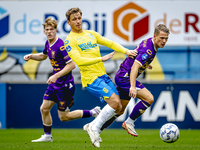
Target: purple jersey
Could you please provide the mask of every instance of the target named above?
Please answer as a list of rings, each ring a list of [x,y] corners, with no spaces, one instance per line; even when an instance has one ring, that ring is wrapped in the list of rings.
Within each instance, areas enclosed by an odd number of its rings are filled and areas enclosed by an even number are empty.
[[[57,73],[58,72],[64,68],[68,62],[72,61],[70,57],[68,55],[64,46],[64,42],[59,38],[58,38],[53,45],[50,46],[47,39],[47,42],[46,40],[44,51],[43,49],[43,54],[48,55],[51,64],[53,68],[53,74]],[[69,72],[69,73],[57,79],[57,81],[55,83],[51,84],[54,89],[59,89],[65,87],[70,87],[74,86],[74,80],[72,74],[72,72]]]
[[[138,55],[133,59],[129,57],[128,57],[124,60],[120,66],[120,68],[117,73],[116,75],[116,79],[118,77],[125,77],[130,76],[131,70],[132,64],[133,66],[134,61],[137,61],[141,66],[138,71],[138,76],[144,71],[153,60],[155,56],[157,51],[155,50],[153,40],[152,42],[152,38],[148,38],[148,39],[142,41],[135,49],[137,49],[138,53]]]
[[[122,63],[115,77],[115,82],[117,86],[117,89],[119,93],[121,99],[130,100],[129,94],[130,84],[130,78],[131,68],[135,60],[136,61],[142,66],[139,68],[137,77],[144,71],[153,60],[155,56],[157,51],[155,50],[153,40],[152,42],[152,38],[148,38],[140,43],[135,49],[137,49],[138,53],[138,55],[134,58],[127,57]],[[137,90],[142,89],[145,87],[138,81],[136,81],[136,88]]]

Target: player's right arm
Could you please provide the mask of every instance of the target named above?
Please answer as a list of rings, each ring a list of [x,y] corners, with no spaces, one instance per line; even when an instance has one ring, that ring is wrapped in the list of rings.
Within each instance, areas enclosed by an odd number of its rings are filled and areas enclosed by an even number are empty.
[[[45,55],[42,53],[38,53],[36,54],[28,54],[24,56],[24,60],[27,61],[31,59],[34,60],[40,61],[45,60],[48,56],[49,55]]]
[[[135,61],[132,66],[131,68],[130,79],[130,83],[129,96],[135,98],[136,98],[137,93],[136,88],[136,80],[138,73],[138,71],[141,66],[137,61]]]
[[[55,83],[57,79],[65,75],[74,69],[75,69],[76,65],[75,64],[73,60],[72,62],[71,58],[69,62],[68,61],[65,67],[63,69],[51,76],[49,78],[46,83],[49,84]]]

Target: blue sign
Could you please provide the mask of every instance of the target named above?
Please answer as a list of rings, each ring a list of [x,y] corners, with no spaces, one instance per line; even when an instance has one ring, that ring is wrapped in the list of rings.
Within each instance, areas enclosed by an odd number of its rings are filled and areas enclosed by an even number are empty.
[[[3,128],[3,129],[6,128],[6,84],[2,83],[0,83],[0,129]]]
[[[9,15],[6,15],[4,18],[0,18],[0,25],[1,29],[0,32],[0,38],[6,35],[7,33],[8,35],[9,29]],[[8,11],[4,9],[5,8],[0,7],[0,16],[6,13]]]
[[[164,124],[170,122],[175,124],[181,129],[200,129],[200,84],[178,84],[172,83],[164,84],[158,83],[156,84],[142,84],[149,90],[150,90],[154,97],[154,101],[150,108],[147,109],[142,116],[137,119],[135,123],[135,129],[139,128],[158,129]],[[7,128],[42,128],[42,124],[40,110],[40,106],[42,103],[44,93],[47,87],[47,84],[8,84],[6,85],[12,89],[7,91],[7,111]],[[76,89],[74,98],[75,100],[74,106],[72,106],[71,111],[78,109],[86,109],[88,110],[93,108],[96,106],[104,107],[106,103],[102,104],[98,98],[94,96],[86,90],[82,88],[82,84],[76,84],[75,87]],[[61,122],[58,117],[57,110],[57,104],[52,108],[51,112],[53,120],[53,128],[81,128],[87,123],[91,122],[95,118],[83,118],[67,122]],[[137,99],[131,99],[124,114],[118,118],[109,128],[121,128],[122,124],[126,119],[131,112],[133,108],[137,101]]]

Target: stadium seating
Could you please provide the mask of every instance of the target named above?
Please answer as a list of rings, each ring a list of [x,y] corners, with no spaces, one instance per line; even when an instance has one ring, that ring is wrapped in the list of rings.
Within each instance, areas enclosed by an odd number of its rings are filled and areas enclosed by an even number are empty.
[[[146,74],[155,74],[155,77],[160,76],[158,75],[164,74],[164,80],[200,80],[200,64],[198,60],[200,59],[200,46],[167,46],[161,49],[158,49],[156,62],[157,64],[154,63],[154,70]],[[24,70],[20,72],[17,72],[18,69],[14,69],[13,70],[14,66],[10,67],[9,65],[14,62],[14,65],[22,66],[23,70],[25,65],[26,66],[25,62],[22,57],[26,54],[34,52],[42,52],[44,47],[0,47],[0,64],[1,68],[0,75],[0,81],[9,79],[5,75],[14,74],[27,73],[28,69]],[[105,62],[105,67],[109,74],[113,77],[120,64],[126,56],[123,54],[116,53],[112,60],[110,60],[114,62]],[[38,64],[39,68],[35,68],[38,76],[45,73],[44,69],[40,72],[42,66],[46,68],[49,68],[46,76],[50,75],[49,74],[49,70],[51,68],[50,63],[42,63]],[[112,50],[106,47],[100,47],[102,56],[112,52]],[[79,71],[78,69],[74,70],[74,74],[78,75]],[[132,49],[136,46],[124,46],[129,49]],[[150,78],[144,76],[142,77],[149,80]],[[4,62],[9,62],[7,61],[13,61],[9,64]],[[31,78],[31,80],[35,80],[33,79],[37,77]],[[41,79],[36,79],[39,80]]]

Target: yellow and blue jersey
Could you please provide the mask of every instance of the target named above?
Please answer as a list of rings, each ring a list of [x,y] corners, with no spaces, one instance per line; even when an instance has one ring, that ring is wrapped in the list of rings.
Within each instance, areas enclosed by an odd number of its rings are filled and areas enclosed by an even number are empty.
[[[101,58],[100,50],[98,44],[108,47],[116,51],[126,53],[127,49],[116,43],[112,41],[107,39],[96,32],[91,30],[83,30],[83,32],[81,33],[70,32],[70,33],[64,42],[65,42],[65,46],[68,53],[72,60],[76,63],[80,70],[81,75],[81,79],[83,87],[87,87],[87,85],[92,83],[95,79],[102,75],[106,74],[105,68]]]

